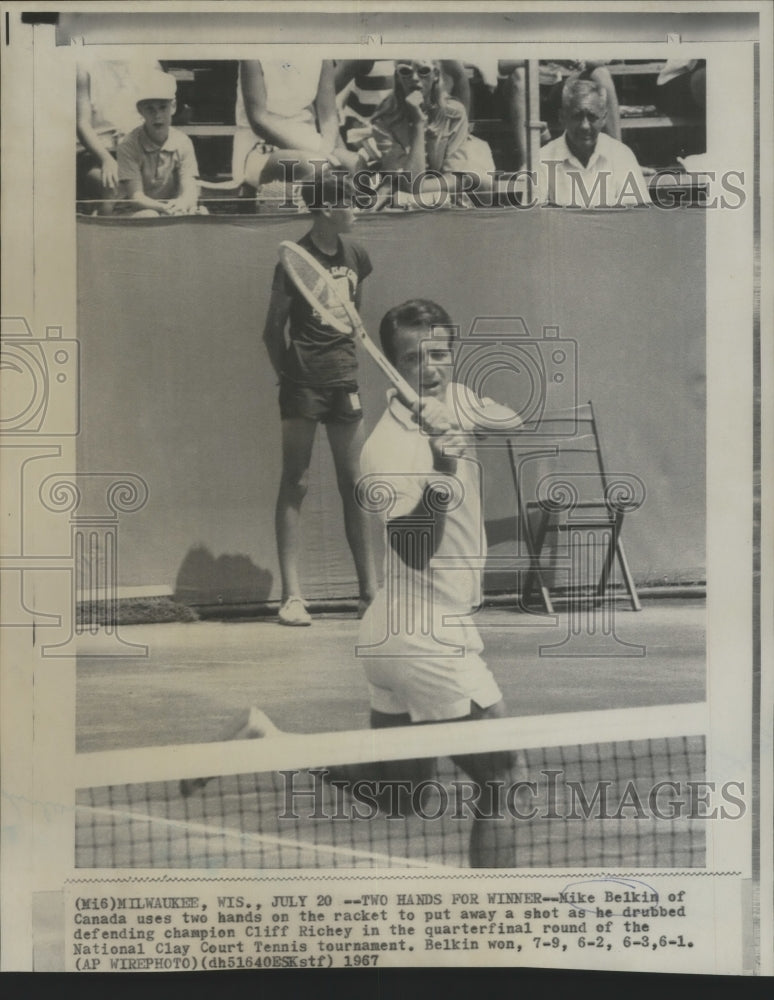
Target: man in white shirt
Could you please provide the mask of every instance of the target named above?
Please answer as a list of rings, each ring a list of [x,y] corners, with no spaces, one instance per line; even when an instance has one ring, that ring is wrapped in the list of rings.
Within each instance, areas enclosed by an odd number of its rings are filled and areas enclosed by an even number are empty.
[[[602,132],[607,113],[607,95],[605,89],[595,81],[570,77],[563,90],[561,119],[564,127],[564,133],[541,149],[537,183],[537,202],[578,208],[625,207],[648,204],[650,200],[647,185],[635,156],[627,146]]]
[[[484,419],[494,405],[498,421],[505,415],[514,428],[522,422],[514,412],[484,399],[469,407],[465,387],[450,380],[454,364],[451,319],[443,308],[428,299],[413,299],[389,310],[381,322],[380,335],[385,354],[420,397],[412,409],[392,389],[387,408],[364,446],[360,465],[377,494],[390,500],[382,511],[387,531],[385,582],[361,621],[357,653],[365,669],[371,704],[372,729],[445,721],[496,719],[506,716],[502,693],[481,654],[484,646],[470,613],[481,602],[481,575],[487,550],[481,510],[479,469],[473,434],[460,426],[477,410]],[[469,851],[471,867],[515,867],[517,838],[512,816],[503,818],[504,792],[525,764],[507,750],[454,756],[455,763],[472,779],[477,790]],[[412,790],[433,777],[432,760],[416,759],[363,766],[363,776],[373,781],[408,782]]]

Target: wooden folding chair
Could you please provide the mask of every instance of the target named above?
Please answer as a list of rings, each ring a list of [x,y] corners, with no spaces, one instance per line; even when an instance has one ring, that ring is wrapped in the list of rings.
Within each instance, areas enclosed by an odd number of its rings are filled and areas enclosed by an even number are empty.
[[[572,539],[568,592],[571,601],[586,598],[599,599],[606,595],[616,559],[633,609],[639,611],[641,606],[621,537],[624,512],[638,508],[645,496],[638,497],[641,481],[629,473],[612,476],[607,471],[593,406],[590,401],[570,411],[542,415],[539,422],[540,437],[528,438],[530,428],[510,440],[508,449],[517,501],[519,529],[529,557],[529,566],[522,589],[522,602],[527,604],[536,585],[546,612],[554,613],[543,555],[547,540],[553,536],[558,543],[562,532]],[[601,560],[597,558],[600,541],[604,548]],[[579,552],[579,546],[588,548],[588,553]],[[538,479],[528,485],[528,478]]]

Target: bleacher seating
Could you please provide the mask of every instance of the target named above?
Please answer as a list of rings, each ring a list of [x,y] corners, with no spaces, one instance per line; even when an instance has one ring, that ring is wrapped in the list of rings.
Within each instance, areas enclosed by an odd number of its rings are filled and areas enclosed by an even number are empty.
[[[222,184],[230,178],[231,150],[234,122],[235,95],[238,78],[238,63],[232,60],[164,61],[164,68],[178,80],[178,110],[173,123],[191,136],[196,150],[201,177],[207,182]],[[668,116],[659,112],[656,105],[656,79],[664,61],[616,61],[608,65],[616,86],[620,105],[622,138],[633,150],[642,166],[652,171],[674,166],[678,156],[703,150],[706,133],[704,115],[693,118]],[[473,66],[468,71],[471,88],[471,125],[474,132],[491,146],[497,168],[506,171],[513,170],[509,125],[505,122],[501,96],[487,88]]]
[[[201,177],[214,182],[227,180],[231,175],[231,154],[234,126],[235,97],[238,75],[238,63],[233,60],[164,61],[164,68],[176,78],[178,85],[176,114],[172,124],[190,135],[194,144]]]

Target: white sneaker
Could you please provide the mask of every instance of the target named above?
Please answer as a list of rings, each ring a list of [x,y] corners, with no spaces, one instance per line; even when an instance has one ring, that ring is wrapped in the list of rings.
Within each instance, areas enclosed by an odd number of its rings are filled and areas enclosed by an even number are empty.
[[[281,606],[278,613],[279,622],[284,625],[291,626],[307,626],[311,624],[312,619],[302,598],[295,596],[289,596]]]
[[[276,726],[266,713],[254,706],[250,707],[248,715],[248,720],[245,727],[245,738],[254,739],[264,738],[278,735],[282,735],[282,731]]]

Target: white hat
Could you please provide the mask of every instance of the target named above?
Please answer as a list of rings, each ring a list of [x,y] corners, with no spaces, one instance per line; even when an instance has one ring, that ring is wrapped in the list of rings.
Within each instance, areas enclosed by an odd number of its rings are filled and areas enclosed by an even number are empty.
[[[176,97],[177,81],[171,74],[158,71],[149,74],[140,81],[136,88],[136,103],[146,100],[172,100]]]

